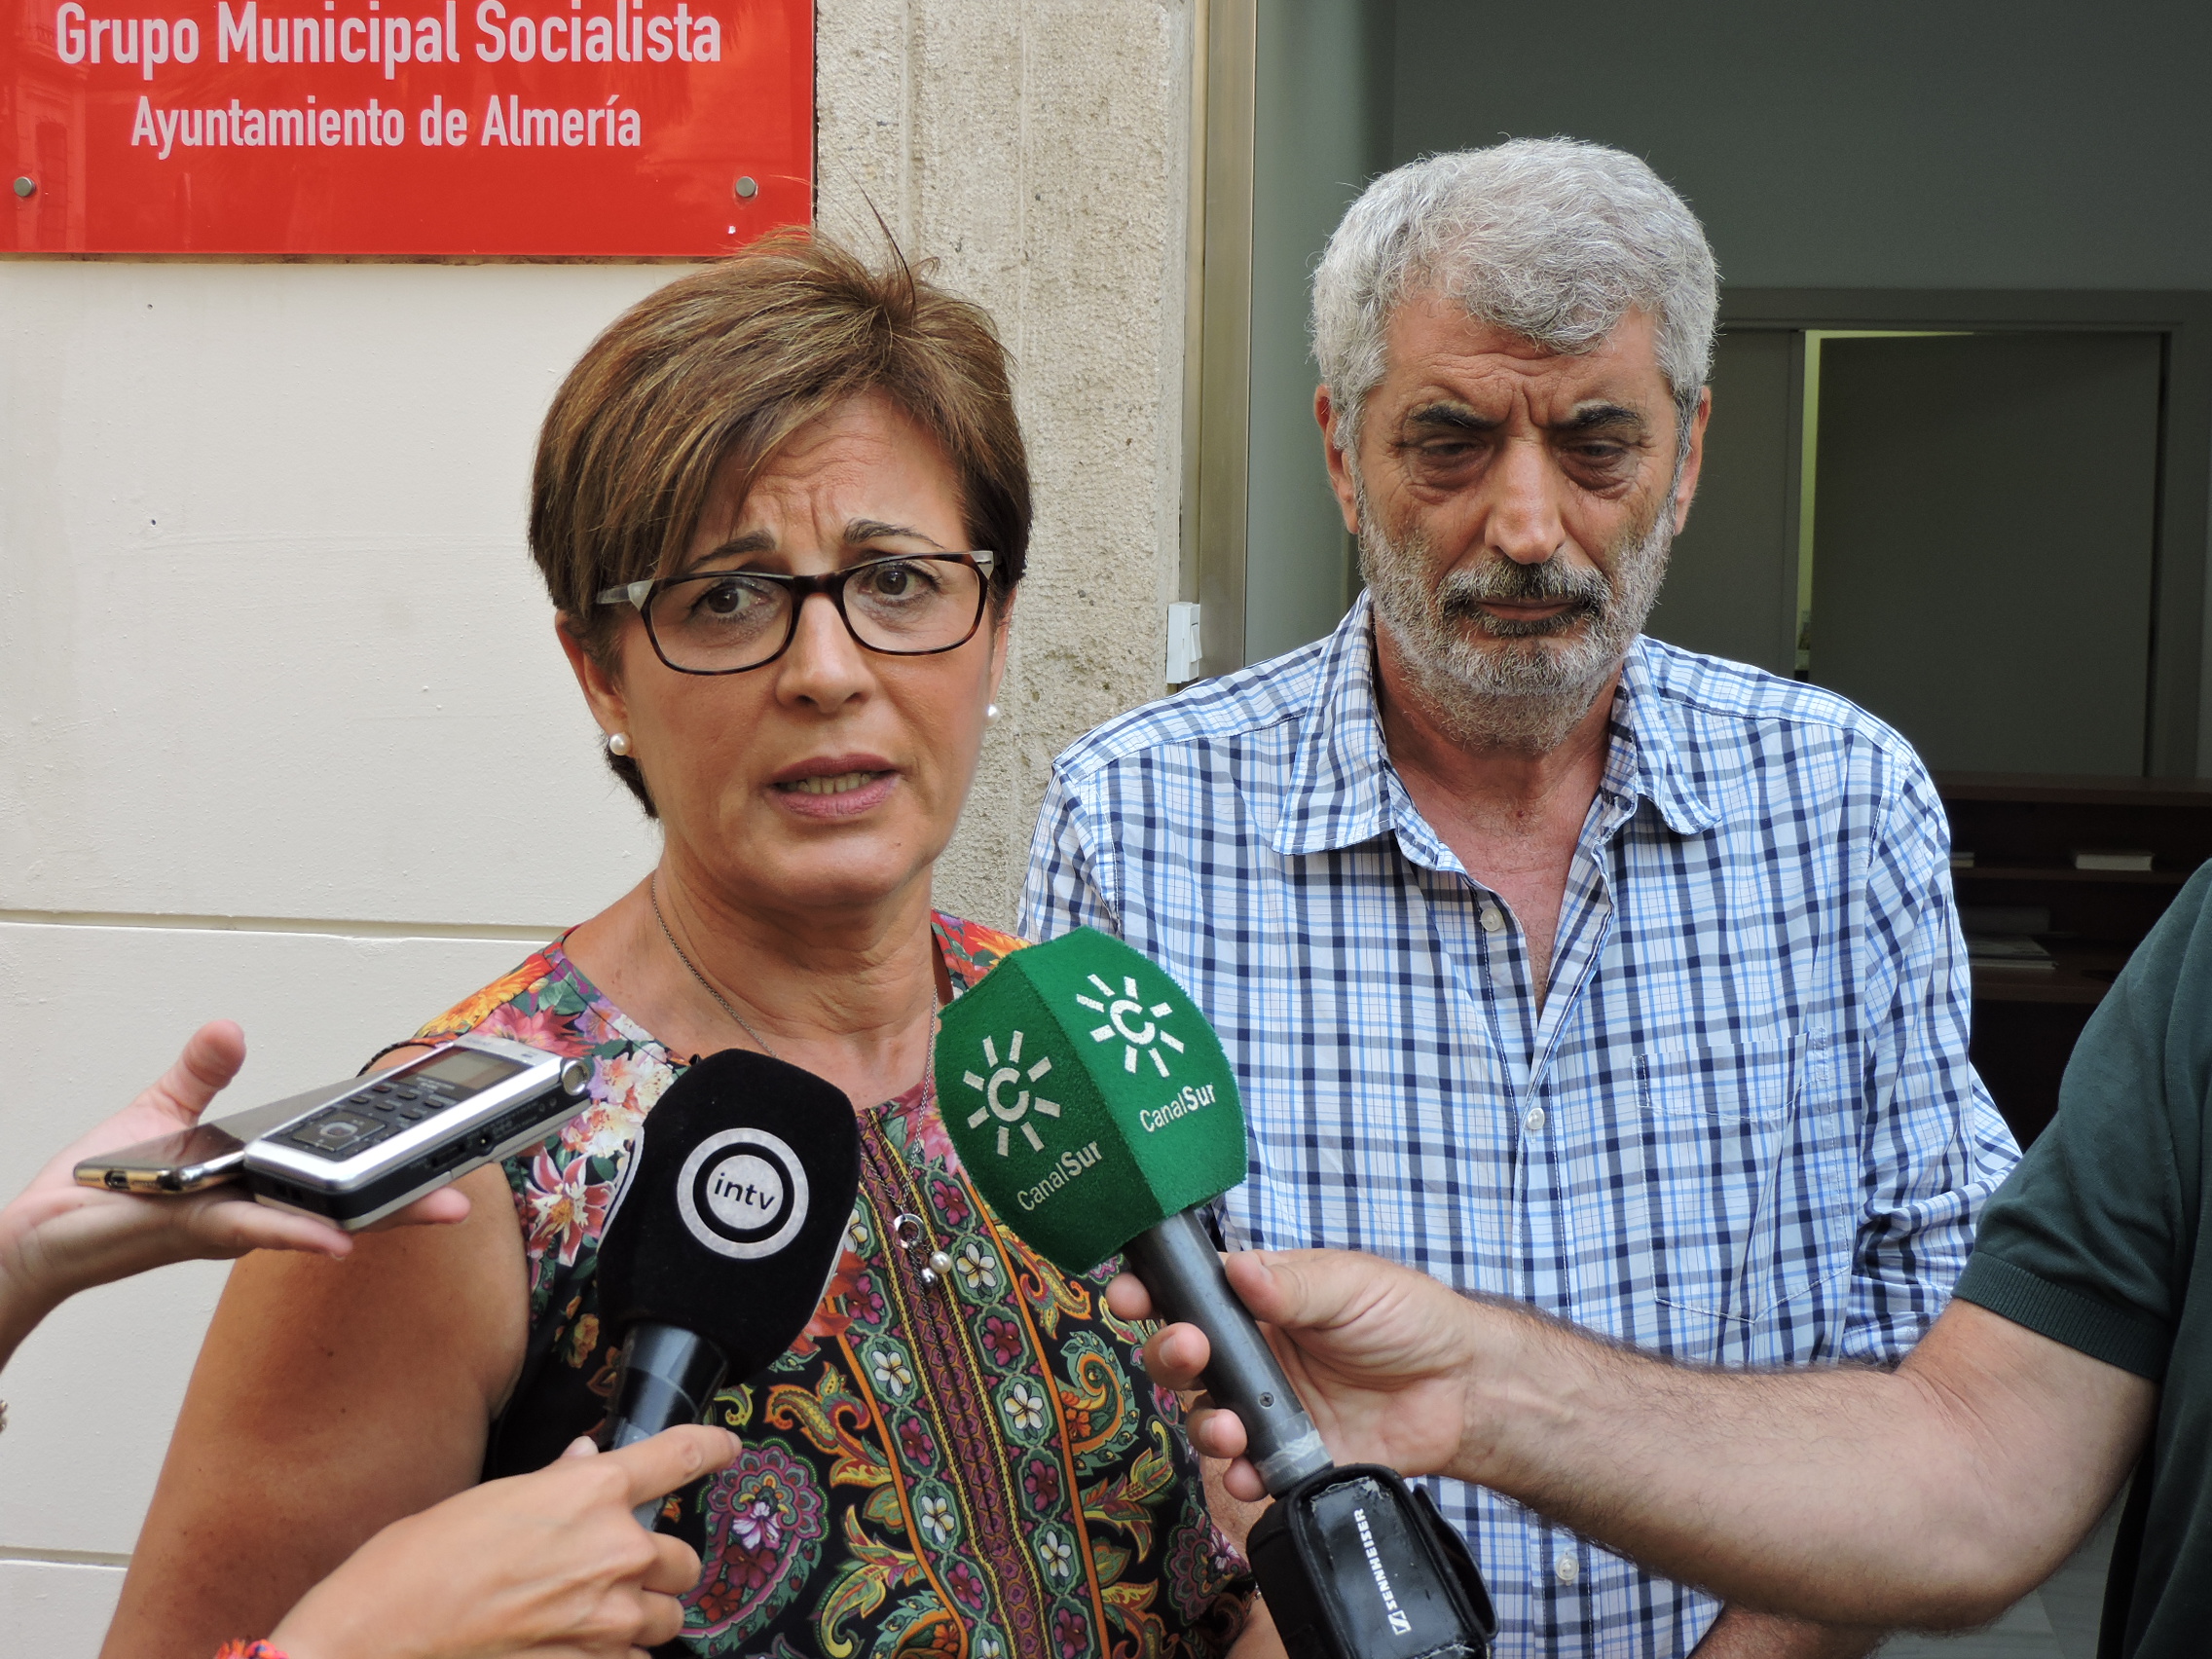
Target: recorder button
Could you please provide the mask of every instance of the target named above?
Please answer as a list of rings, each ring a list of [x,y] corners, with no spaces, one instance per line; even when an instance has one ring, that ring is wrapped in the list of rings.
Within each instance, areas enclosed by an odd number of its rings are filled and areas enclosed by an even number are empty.
[[[355,1151],[389,1132],[388,1125],[368,1113],[333,1107],[292,1130],[286,1138],[307,1150],[327,1157],[340,1157]]]

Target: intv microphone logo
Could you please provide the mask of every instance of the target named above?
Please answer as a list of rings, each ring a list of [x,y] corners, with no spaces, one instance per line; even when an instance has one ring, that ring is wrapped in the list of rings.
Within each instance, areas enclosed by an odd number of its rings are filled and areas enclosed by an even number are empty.
[[[776,1254],[796,1235],[805,1222],[810,1198],[806,1171],[792,1148],[779,1137],[763,1129],[745,1127],[721,1131],[699,1142],[685,1161],[677,1183],[678,1209],[689,1233],[703,1247],[732,1259],[753,1260]]]

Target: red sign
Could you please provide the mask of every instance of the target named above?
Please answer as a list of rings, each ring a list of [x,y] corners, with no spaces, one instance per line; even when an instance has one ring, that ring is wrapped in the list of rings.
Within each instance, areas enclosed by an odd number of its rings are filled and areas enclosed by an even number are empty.
[[[11,0],[17,9],[0,127],[10,144],[1,251],[347,255],[706,256],[723,253],[773,227],[811,219],[813,15],[810,0]]]

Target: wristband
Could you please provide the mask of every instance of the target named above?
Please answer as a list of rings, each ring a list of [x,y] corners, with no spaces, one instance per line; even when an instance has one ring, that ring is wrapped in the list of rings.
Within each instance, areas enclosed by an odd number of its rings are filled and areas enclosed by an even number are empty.
[[[225,1644],[213,1659],[289,1659],[282,1650],[266,1640],[247,1641],[235,1639]]]

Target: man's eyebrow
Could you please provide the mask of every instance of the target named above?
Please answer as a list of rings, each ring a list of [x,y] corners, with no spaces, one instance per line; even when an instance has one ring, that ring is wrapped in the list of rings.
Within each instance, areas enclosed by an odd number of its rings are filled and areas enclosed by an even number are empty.
[[[1465,405],[1457,402],[1440,401],[1414,409],[1403,418],[1404,428],[1441,429],[1473,433],[1489,433],[1499,428],[1502,421],[1480,415]]]
[[[1614,403],[1595,403],[1578,408],[1563,420],[1550,424],[1548,429],[1557,432],[1573,433],[1610,426],[1631,425],[1641,427],[1645,424],[1645,416],[1637,409]]]

